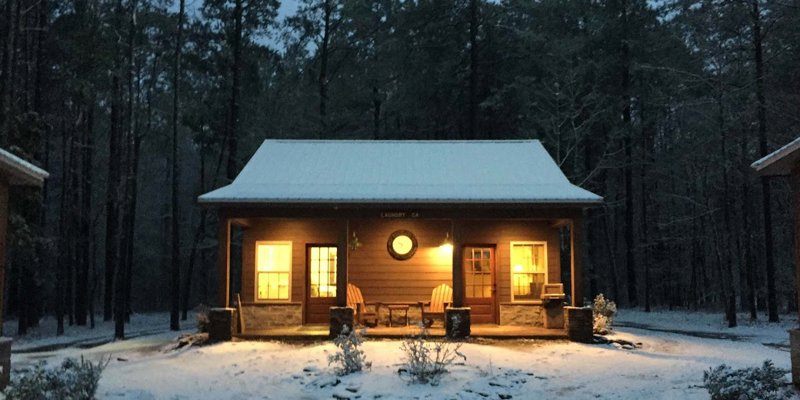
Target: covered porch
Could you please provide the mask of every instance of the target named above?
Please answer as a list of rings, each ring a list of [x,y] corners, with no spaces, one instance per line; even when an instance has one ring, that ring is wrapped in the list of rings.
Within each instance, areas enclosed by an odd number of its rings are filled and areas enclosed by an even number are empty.
[[[243,337],[318,336],[320,326],[336,329],[331,323],[340,317],[331,315],[331,308],[351,308],[352,320],[358,326],[357,306],[348,297],[348,283],[360,289],[367,311],[376,313],[377,321],[370,321],[369,335],[385,337],[401,336],[407,333],[405,326],[416,327],[422,322],[420,303],[430,302],[433,289],[442,284],[453,289],[446,307],[468,313],[472,336],[535,338],[564,337],[563,305],[583,306],[581,253],[582,210],[574,208],[515,207],[418,207],[411,211],[388,211],[384,208],[366,205],[335,207],[313,207],[282,209],[255,207],[228,207],[219,209],[219,306],[237,308],[237,334]],[[231,247],[232,229],[241,228],[241,281],[238,292],[231,291]],[[413,255],[400,260],[392,254],[392,238],[400,231],[413,238]],[[444,320],[433,320],[431,334],[445,334]],[[273,261],[264,263],[265,253],[272,251]],[[288,258],[283,269],[277,266],[280,257]],[[546,295],[545,286],[558,291]],[[277,256],[282,245],[285,256]]]

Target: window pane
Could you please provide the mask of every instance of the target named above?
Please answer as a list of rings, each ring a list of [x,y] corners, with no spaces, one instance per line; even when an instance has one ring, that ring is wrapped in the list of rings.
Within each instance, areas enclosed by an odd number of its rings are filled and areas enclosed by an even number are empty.
[[[288,300],[289,296],[291,261],[291,244],[258,243],[256,247],[256,267],[257,275],[256,284],[257,300]]]
[[[545,247],[543,244],[521,243],[512,244],[511,255],[512,281],[512,294],[514,300],[537,300],[541,298],[543,288],[546,278],[546,268]]]
[[[286,244],[259,244],[257,247],[256,262],[257,271],[283,271],[288,272],[291,267],[291,256],[290,245]]]

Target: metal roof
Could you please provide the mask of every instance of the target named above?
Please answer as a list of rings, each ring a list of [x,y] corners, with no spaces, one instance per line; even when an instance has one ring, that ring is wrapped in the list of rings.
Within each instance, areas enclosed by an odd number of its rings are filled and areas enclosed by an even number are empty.
[[[793,169],[800,161],[800,136],[786,145],[766,156],[754,162],[751,166],[760,174],[769,176],[782,175],[789,175]]]
[[[29,186],[35,186],[39,187],[43,185],[44,179],[48,178],[50,174],[42,169],[5,150],[0,147],[0,175],[4,176],[10,185]]]
[[[591,204],[602,202],[601,197],[570,183],[563,173],[538,140],[472,141],[369,141],[337,140],[271,140],[265,140],[237,177],[231,184],[200,196],[198,202],[206,204],[255,203],[546,203]]]

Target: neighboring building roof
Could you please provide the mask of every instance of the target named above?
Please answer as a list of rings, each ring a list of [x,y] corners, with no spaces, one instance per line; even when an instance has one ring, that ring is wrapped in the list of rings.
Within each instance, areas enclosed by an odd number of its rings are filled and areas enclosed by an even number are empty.
[[[39,187],[43,185],[44,179],[49,178],[49,173],[38,167],[7,151],[0,147],[0,175],[8,181],[9,185],[30,186],[35,186]]]
[[[238,176],[231,184],[200,196],[198,202],[206,204],[249,203],[552,203],[590,204],[602,202],[601,197],[570,183],[538,140],[476,141],[373,141],[329,140],[265,140]]]
[[[789,175],[794,167],[800,162],[800,136],[798,138],[770,154],[754,162],[751,166],[759,173],[766,176],[785,175]]]

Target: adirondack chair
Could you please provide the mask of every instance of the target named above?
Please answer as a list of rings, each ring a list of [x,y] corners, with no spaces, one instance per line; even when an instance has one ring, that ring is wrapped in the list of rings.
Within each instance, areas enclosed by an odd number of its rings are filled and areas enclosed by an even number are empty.
[[[372,326],[376,326],[378,322],[379,309],[381,305],[380,303],[368,303],[375,306],[373,312],[368,311],[367,306],[363,298],[360,288],[352,284],[348,283],[347,288],[347,305],[353,308],[355,313],[355,322],[361,325]]]
[[[433,323],[433,319],[440,319],[444,322],[444,316],[445,310],[452,302],[452,288],[446,284],[442,284],[434,288],[431,297],[431,301],[426,303],[422,301],[418,303],[420,308],[422,321],[425,327],[430,327]],[[426,305],[428,306],[426,311]]]

